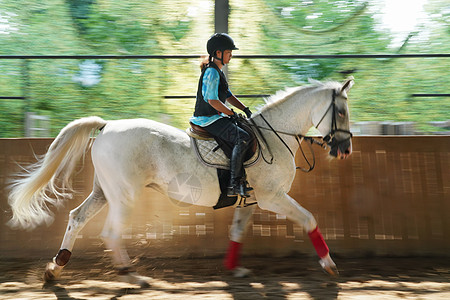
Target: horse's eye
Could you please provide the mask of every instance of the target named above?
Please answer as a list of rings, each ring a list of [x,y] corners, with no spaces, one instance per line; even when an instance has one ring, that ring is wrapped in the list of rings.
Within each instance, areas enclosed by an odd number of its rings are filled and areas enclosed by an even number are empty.
[[[340,118],[344,118],[346,114],[345,110],[340,110],[338,111],[338,115]]]

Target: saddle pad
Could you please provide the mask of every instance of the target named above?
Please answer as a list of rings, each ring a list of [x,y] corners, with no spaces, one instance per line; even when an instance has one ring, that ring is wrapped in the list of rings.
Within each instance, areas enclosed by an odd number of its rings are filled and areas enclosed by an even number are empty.
[[[215,140],[201,140],[191,137],[191,143],[200,161],[207,166],[222,169],[230,169],[230,161],[218,144]],[[244,163],[244,168],[247,168],[257,163],[260,157],[260,148],[257,144],[257,149],[252,157]]]

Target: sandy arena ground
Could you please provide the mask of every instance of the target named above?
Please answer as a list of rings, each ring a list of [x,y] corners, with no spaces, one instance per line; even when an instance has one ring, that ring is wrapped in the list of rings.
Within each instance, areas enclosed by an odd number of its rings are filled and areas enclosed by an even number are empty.
[[[97,259],[80,257],[74,254],[65,269],[61,280],[51,285],[43,285],[42,276],[47,260],[10,259],[0,258],[0,299],[69,299],[73,300],[86,299],[122,299],[246,299],[435,299],[450,299],[450,260],[446,258],[379,258],[355,259],[339,258],[335,259],[341,273],[340,278],[332,279],[322,272],[316,260],[309,257],[281,258],[259,257],[243,257],[243,264],[254,272],[250,277],[241,279],[233,278],[230,273],[222,269],[222,258],[167,258],[161,259],[141,257],[135,260],[139,274],[149,277],[150,288],[146,288],[119,282],[108,257],[99,255]]]

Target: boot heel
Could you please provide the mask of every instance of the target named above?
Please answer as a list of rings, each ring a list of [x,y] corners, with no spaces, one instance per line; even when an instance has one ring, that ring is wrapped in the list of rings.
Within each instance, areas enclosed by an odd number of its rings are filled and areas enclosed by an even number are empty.
[[[230,197],[234,197],[238,195],[238,194],[235,187],[231,186],[227,188],[227,196]]]

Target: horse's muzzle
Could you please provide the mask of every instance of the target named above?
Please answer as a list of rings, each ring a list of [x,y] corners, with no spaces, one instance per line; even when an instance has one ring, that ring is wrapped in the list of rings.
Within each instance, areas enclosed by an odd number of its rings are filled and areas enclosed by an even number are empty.
[[[334,141],[335,139],[328,144],[329,145],[331,149],[329,153],[332,156],[336,158],[342,159],[346,159],[347,158],[351,155],[352,151],[352,146],[351,139],[347,139],[342,141]]]

